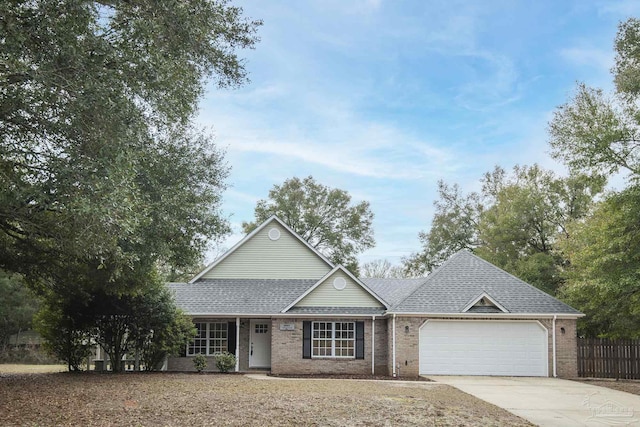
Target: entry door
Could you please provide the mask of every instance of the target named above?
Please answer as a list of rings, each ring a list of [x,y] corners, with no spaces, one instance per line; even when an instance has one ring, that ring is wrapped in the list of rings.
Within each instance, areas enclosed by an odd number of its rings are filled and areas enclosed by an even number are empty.
[[[269,368],[271,365],[271,321],[268,319],[255,319],[250,321],[250,332],[249,367],[264,368]]]

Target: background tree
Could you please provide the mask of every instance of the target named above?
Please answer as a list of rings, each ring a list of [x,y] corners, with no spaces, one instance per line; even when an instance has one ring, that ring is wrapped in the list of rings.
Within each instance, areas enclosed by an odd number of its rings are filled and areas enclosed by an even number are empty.
[[[562,296],[587,315],[581,322],[581,333],[588,336],[603,336],[615,338],[640,338],[640,187],[633,186],[620,192],[609,195],[585,221],[572,223],[570,227],[571,238],[562,241],[561,248],[571,262],[571,267],[568,271],[568,283],[562,290]]]
[[[605,95],[603,91],[579,84],[574,97],[567,103],[558,108],[549,125],[550,143],[555,157],[562,160],[571,168],[591,172],[598,172],[610,175],[622,169],[631,173],[634,179],[640,175],[640,111],[637,101],[640,94],[640,20],[632,18],[620,24],[615,43],[616,55],[616,64],[613,71],[616,90],[613,94]]]
[[[310,176],[302,180],[296,177],[287,180],[281,185],[275,185],[269,192],[269,199],[258,201],[254,212],[255,222],[243,222],[243,230],[247,234],[272,215],[276,215],[311,245],[334,263],[343,265],[353,272],[357,273],[357,255],[375,245],[372,226],[373,216],[368,202],[364,201],[354,205],[351,204],[351,196],[344,190],[331,188],[318,183]]]
[[[39,308],[39,303],[37,299],[25,286],[20,276],[0,270],[0,351],[4,351],[9,343],[10,336],[31,328],[33,316]]]
[[[569,227],[570,238],[563,242],[562,249],[570,262],[567,269],[568,280],[562,294],[588,316],[579,322],[580,333],[590,336],[640,337],[638,305],[640,296],[638,285],[638,235],[640,192],[638,180],[640,176],[640,109],[640,20],[632,18],[620,24],[615,42],[616,64],[612,71],[616,90],[610,94],[580,83],[573,98],[557,109],[549,125],[550,143],[555,157],[565,162],[570,168],[588,173],[601,173],[608,177],[617,172],[626,172],[629,184],[624,190],[609,193],[605,198],[584,221],[577,221]]]
[[[459,249],[470,249],[483,258],[553,295],[563,281],[562,268],[565,259],[555,250],[557,241],[567,236],[566,225],[586,215],[596,194],[602,191],[604,178],[579,175],[562,178],[533,164],[533,166],[516,166],[509,175],[500,166],[483,176],[481,192],[463,195],[457,186],[450,187],[440,182],[441,201],[436,202],[436,212],[430,231],[420,235],[424,250],[404,260],[405,271],[423,273],[431,271]]]
[[[596,194],[602,191],[604,180],[600,178],[591,178],[581,175],[564,178],[534,166],[514,167],[511,177],[503,174],[497,183],[493,179],[500,174],[486,174],[484,178],[484,190],[493,203],[482,213],[478,228],[478,233],[481,244],[476,248],[475,253],[529,283],[553,295],[564,281],[563,266],[566,260],[556,249],[558,241],[564,239],[568,236],[566,228],[569,223],[585,216]]]
[[[404,273],[410,276],[420,276],[425,275],[434,269],[456,252],[462,249],[473,249],[479,244],[478,237],[478,224],[480,215],[483,209],[482,196],[474,192],[464,195],[457,183],[451,186],[440,180],[438,186],[439,199],[434,202],[435,212],[429,232],[422,231],[417,235],[423,250],[403,259]]]
[[[393,265],[387,259],[378,259],[365,263],[360,266],[360,277],[373,278],[401,278],[408,277],[402,266]]]

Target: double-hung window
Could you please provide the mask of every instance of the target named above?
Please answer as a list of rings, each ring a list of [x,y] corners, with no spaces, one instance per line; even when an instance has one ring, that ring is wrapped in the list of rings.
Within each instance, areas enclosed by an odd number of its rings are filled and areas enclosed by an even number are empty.
[[[199,354],[211,356],[227,350],[228,346],[228,326],[227,322],[212,322],[208,323],[195,323],[195,325],[197,332],[196,336],[187,348],[187,355],[191,356]]]
[[[312,322],[312,357],[324,357],[351,358],[355,358],[355,322]]]

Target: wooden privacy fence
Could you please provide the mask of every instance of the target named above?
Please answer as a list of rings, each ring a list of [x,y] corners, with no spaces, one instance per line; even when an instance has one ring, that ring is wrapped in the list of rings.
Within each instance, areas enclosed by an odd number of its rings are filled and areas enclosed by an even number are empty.
[[[640,379],[640,340],[622,339],[617,340],[594,338],[578,338],[577,358],[578,364],[578,376],[583,377],[627,379]]]

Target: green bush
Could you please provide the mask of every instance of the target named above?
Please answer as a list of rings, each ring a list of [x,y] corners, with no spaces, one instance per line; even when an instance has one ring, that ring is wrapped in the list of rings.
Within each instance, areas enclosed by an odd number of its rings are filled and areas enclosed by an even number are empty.
[[[236,359],[234,355],[230,353],[225,351],[220,353],[215,356],[215,362],[216,366],[220,372],[225,373],[229,371],[235,367],[236,363]]]
[[[194,366],[197,371],[198,372],[202,372],[207,366],[207,360],[205,356],[200,354],[196,355],[193,359]]]

